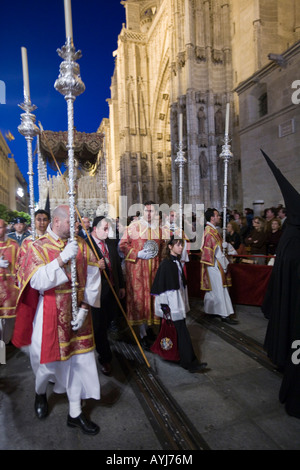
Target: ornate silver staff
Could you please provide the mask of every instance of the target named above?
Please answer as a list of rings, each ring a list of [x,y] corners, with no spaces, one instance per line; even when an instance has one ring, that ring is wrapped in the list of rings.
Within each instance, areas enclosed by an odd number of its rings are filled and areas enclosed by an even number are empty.
[[[57,53],[63,60],[60,66],[60,74],[54,85],[55,89],[62,94],[67,102],[68,130],[68,151],[69,195],[70,219],[70,240],[73,241],[75,236],[75,180],[74,175],[75,171],[74,158],[74,102],[77,97],[85,91],[85,86],[80,77],[80,67],[76,62],[82,55],[80,50],[76,52],[73,42],[71,6],[71,0],[64,0],[66,35],[66,43],[61,49],[57,49]],[[76,314],[77,310],[76,270],[76,259],[71,259],[71,274],[72,296],[72,308],[73,318]]]
[[[29,84],[28,64],[27,57],[27,48],[21,47],[23,75],[24,93],[24,103],[18,106],[26,113],[21,113],[21,123],[18,127],[18,131],[25,137],[27,143],[28,165],[29,187],[29,191],[30,201],[29,206],[31,221],[32,235],[32,239],[35,240],[36,236],[34,213],[35,206],[34,201],[34,185],[33,178],[34,174],[33,170],[32,143],[34,137],[39,134],[39,128],[35,124],[36,117],[32,113],[37,107],[31,104]]]
[[[227,213],[227,201],[228,179],[228,166],[230,159],[234,156],[231,152],[229,142],[230,142],[228,133],[229,125],[229,115],[230,103],[227,103],[226,108],[225,131],[224,144],[222,147],[222,151],[220,156],[224,161],[224,184],[223,207],[223,242],[227,241],[226,240],[226,229],[227,223],[226,225]],[[223,249],[224,253],[226,250],[224,247]]]
[[[182,237],[182,228],[183,208],[183,168],[186,163],[186,158],[184,157],[182,137],[182,121],[183,115],[181,114],[183,113],[179,114],[179,139],[177,157],[175,161],[179,169],[179,236]]]

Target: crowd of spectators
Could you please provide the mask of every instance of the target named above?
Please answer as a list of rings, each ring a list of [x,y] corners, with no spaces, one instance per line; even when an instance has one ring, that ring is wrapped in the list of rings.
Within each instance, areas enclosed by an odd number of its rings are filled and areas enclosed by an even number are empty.
[[[227,211],[226,224],[226,240],[240,256],[247,256],[250,261],[256,264],[269,264],[270,258],[275,256],[277,246],[286,222],[286,209],[281,205],[278,206],[265,209],[261,215],[257,216],[251,208],[245,208],[242,212],[236,209]],[[122,236],[125,227],[121,225],[118,217],[112,221],[113,238],[119,240]],[[194,223],[196,215],[193,215],[191,225],[185,219],[182,225],[185,229],[190,225],[188,232],[192,238],[195,231]],[[127,222],[127,226],[132,222],[139,219],[141,215],[138,211],[135,215],[128,217]],[[160,226],[163,226],[164,218],[161,213],[158,214]],[[218,228],[221,235],[222,235],[223,220]]]
[[[247,255],[248,261],[257,264],[272,264],[281,235],[285,227],[286,219],[286,209],[281,205],[278,206],[266,208],[261,215],[254,215],[254,211],[249,208],[245,208],[243,213],[235,209],[228,212],[227,217],[227,224],[226,241],[231,244],[238,256]]]

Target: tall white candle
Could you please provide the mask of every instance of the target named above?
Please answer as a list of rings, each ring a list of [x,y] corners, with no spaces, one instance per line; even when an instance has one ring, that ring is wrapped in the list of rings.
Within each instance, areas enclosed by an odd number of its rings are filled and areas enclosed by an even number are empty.
[[[179,142],[182,142],[182,130],[183,116],[181,112],[179,115]]]
[[[24,93],[24,97],[26,96],[29,100],[30,98],[29,78],[28,68],[27,51],[28,50],[24,47],[21,47],[22,64],[23,76],[23,83]]]
[[[65,21],[66,39],[71,38],[73,41],[73,35],[72,20],[71,1],[72,0],[64,0]]]
[[[230,103],[227,103],[226,106],[226,111],[225,128],[225,134],[227,134],[228,136],[229,130],[229,115],[230,107]]]

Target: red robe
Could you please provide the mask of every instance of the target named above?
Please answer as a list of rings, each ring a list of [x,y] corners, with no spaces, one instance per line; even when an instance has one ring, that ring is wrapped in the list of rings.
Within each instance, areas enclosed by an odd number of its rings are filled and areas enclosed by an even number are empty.
[[[16,268],[17,276],[19,283],[20,285],[21,283],[21,279],[26,263],[26,257],[28,250],[29,244],[30,244],[34,241],[30,235],[29,237],[25,238],[22,243],[19,249],[16,262]]]
[[[202,245],[201,249],[200,272],[200,290],[211,291],[211,286],[209,276],[207,270],[207,266],[215,266],[215,255],[217,247],[219,246],[222,252],[222,238],[217,230],[212,227],[213,226],[207,224],[204,231],[204,236]],[[223,268],[218,260],[218,266],[222,276],[223,287],[227,287],[231,286],[231,279],[230,275],[225,273]]]
[[[6,268],[0,268],[0,319],[4,319],[13,318],[16,316],[15,312],[17,299],[19,292],[16,281],[16,268],[15,268],[19,247],[18,243],[9,238],[5,241],[0,241],[0,256],[9,261],[10,265]]]
[[[131,223],[125,230],[119,246],[120,250],[125,254],[126,280],[126,288],[127,318],[130,325],[139,325],[146,323],[149,325],[160,323],[160,319],[154,315],[154,301],[150,293],[152,284],[161,260],[161,253],[164,242],[162,238],[161,229],[158,227],[154,229],[149,228],[147,223],[139,220]],[[138,252],[142,250],[147,240],[153,240],[158,244],[159,248],[158,254],[155,258],[147,260],[138,258]]]
[[[87,352],[94,349],[94,340],[91,315],[88,315],[81,329],[77,331],[73,331],[71,326],[72,314],[71,288],[70,273],[71,261],[63,267],[69,279],[66,283],[44,292],[43,307],[43,331],[42,338],[41,363],[45,363],[69,359],[72,355]],[[56,240],[49,233],[29,244],[23,271],[20,273],[21,289],[16,311],[17,317],[12,342],[17,348],[31,344],[32,324],[35,314],[40,293],[30,287],[30,280],[35,272],[41,267],[56,259],[64,248],[66,244],[61,240]],[[87,273],[87,265],[97,265],[96,258],[84,240],[78,237],[79,250],[76,258],[77,278],[77,298],[79,306],[83,299]]]

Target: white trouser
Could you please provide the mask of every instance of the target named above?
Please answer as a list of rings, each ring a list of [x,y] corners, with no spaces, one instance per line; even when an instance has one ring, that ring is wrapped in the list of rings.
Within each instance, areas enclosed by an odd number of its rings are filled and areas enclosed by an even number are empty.
[[[47,385],[50,379],[55,382],[54,389],[54,393],[66,393],[70,402],[77,402],[83,399],[93,398],[100,399],[100,386],[94,352],[90,352],[81,354],[77,354],[65,361],[57,361],[45,364],[40,364],[40,357],[42,338],[43,316],[43,297],[41,296],[39,302],[34,321],[32,339],[30,347],[30,358],[33,371],[36,377],[36,383],[35,387],[36,393],[41,394],[46,393]]]
[[[10,341],[12,337],[14,328],[15,320],[15,318],[9,318],[3,319],[5,318],[1,319],[0,320],[0,340],[1,340],[6,344],[8,344]]]

